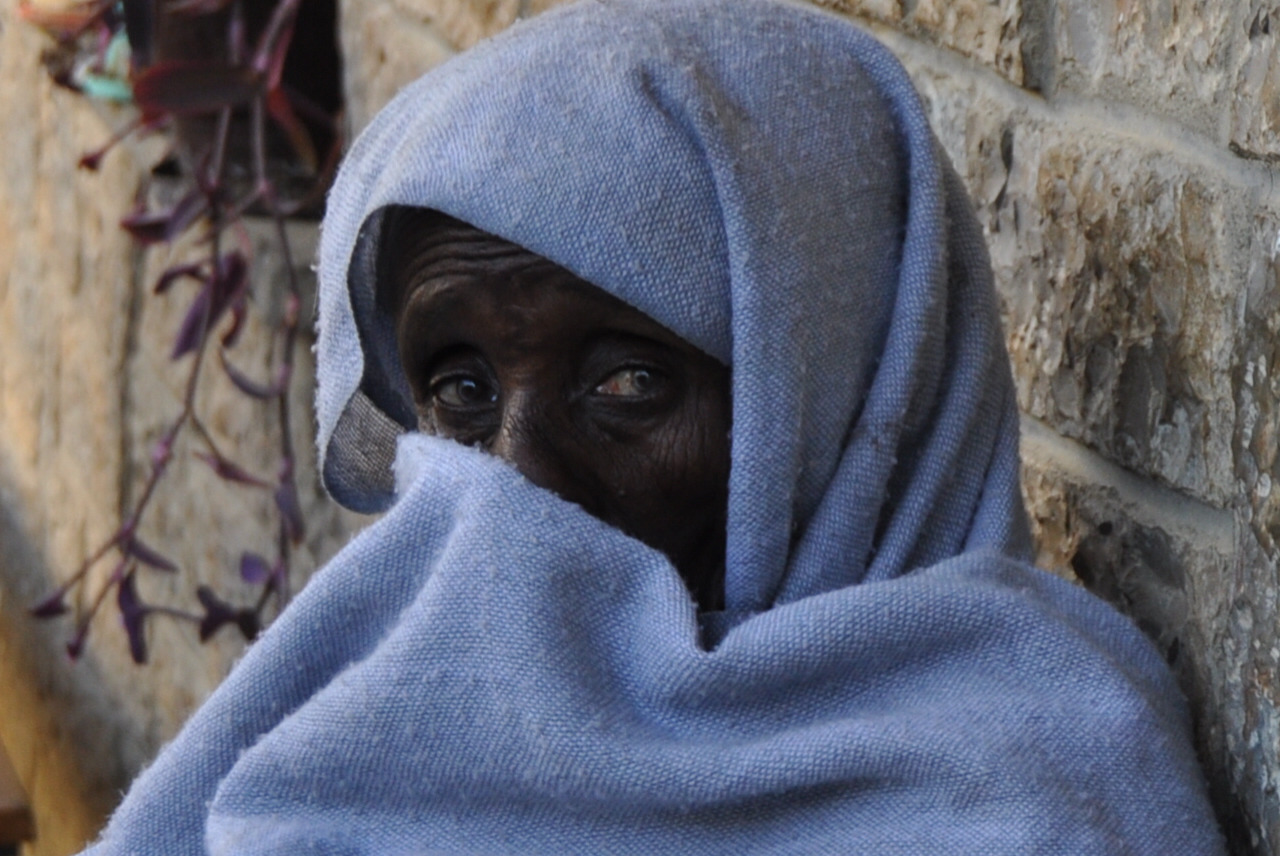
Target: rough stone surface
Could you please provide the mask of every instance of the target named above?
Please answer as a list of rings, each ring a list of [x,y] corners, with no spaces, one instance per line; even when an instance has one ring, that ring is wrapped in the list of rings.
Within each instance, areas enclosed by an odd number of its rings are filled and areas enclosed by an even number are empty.
[[[39,855],[72,852],[94,832],[115,796],[148,751],[127,713],[132,704],[93,656],[76,671],[68,667],[62,649],[66,630],[33,626],[24,607],[51,588],[54,574],[72,570],[85,551],[113,529],[122,459],[122,418],[116,377],[125,358],[134,251],[114,223],[129,204],[139,169],[126,154],[109,161],[99,176],[75,172],[75,160],[109,133],[109,122],[47,83],[38,63],[43,38],[14,19],[8,3],[0,12],[0,136],[6,156],[0,166],[0,697],[0,737],[32,801],[40,839],[28,851]]]
[[[1060,90],[1133,105],[1174,119],[1189,128],[1209,134],[1217,133],[1221,109],[1231,82],[1228,71],[1235,46],[1238,3],[1215,0],[1053,0],[1052,35],[1047,41],[1054,49],[1054,86]]]
[[[401,88],[456,53],[456,49],[429,21],[407,15],[398,4],[364,2],[360,0],[342,0],[340,7],[340,36],[344,59],[344,93],[346,100],[346,118],[349,136],[353,139],[380,108]]]
[[[38,57],[47,39],[15,18],[7,3],[0,10],[0,137],[7,155],[0,167],[0,737],[33,803],[38,839],[24,851],[33,856],[75,853],[91,838],[131,778],[220,680],[244,645],[230,629],[201,647],[191,626],[160,619],[148,628],[154,664],[142,670],[131,663],[114,607],[109,603],[95,624],[84,659],[73,665],[64,654],[72,621],[35,622],[25,610],[70,575],[89,552],[112,533],[146,473],[148,451],[161,425],[177,414],[184,366],[167,360],[177,321],[192,295],[184,286],[159,299],[148,293],[163,260],[158,252],[141,253],[116,225],[133,203],[148,166],[164,151],[161,142],[118,149],[95,175],[75,168],[81,154],[101,144],[129,116],[101,110],[50,84]],[[246,547],[271,555],[269,495],[227,487],[190,453],[198,447],[188,435],[144,524],[142,537],[181,565],[178,575],[148,574],[141,584],[145,599],[195,611],[195,585],[208,581],[235,601],[253,596],[235,581],[238,556]],[[304,341],[293,391],[300,488],[312,528],[296,559],[296,581],[339,546],[356,523],[324,501],[314,474],[310,396],[310,353]],[[248,405],[219,373],[216,360],[207,364],[200,403],[209,433],[228,455],[271,478],[273,439],[261,439],[264,405]],[[269,282],[283,270],[259,226],[251,224],[241,236],[258,255],[259,273],[249,328],[233,355],[239,367],[264,379],[275,356],[261,320],[279,312]],[[307,280],[317,230],[313,224],[296,228],[299,268]],[[96,585],[111,569],[106,561],[91,576]],[[74,605],[84,609],[89,592],[80,591]]]
[[[394,0],[372,3],[361,0],[340,0],[341,40],[345,62],[348,127],[354,136],[398,90],[447,58],[506,28],[520,18],[530,17],[567,1],[563,0]]]
[[[1280,40],[1280,3],[1252,0],[1235,30],[1238,41],[1236,71],[1231,102],[1231,143],[1238,151],[1254,156],[1272,159],[1280,158]]]
[[[1234,280],[1244,192],[1171,154],[1095,128],[1083,135],[1077,124],[1047,121],[1018,106],[984,96],[971,82],[922,70],[915,76],[958,170],[966,180],[986,230],[1002,299],[1021,408],[1123,465],[1218,505],[1229,504],[1237,488],[1231,460],[1235,417],[1230,366],[1239,343]]]
[[[816,5],[896,27],[913,36],[946,47],[989,67],[1015,83],[1023,83],[1023,48],[1019,25],[1023,15],[1022,0],[814,0]]]

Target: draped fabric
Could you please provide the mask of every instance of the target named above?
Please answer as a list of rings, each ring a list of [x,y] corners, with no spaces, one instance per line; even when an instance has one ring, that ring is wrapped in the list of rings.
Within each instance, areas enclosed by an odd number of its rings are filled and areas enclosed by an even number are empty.
[[[390,103],[352,148],[331,194],[321,242],[317,409],[323,476],[334,497],[359,510],[390,509],[316,576],[133,788],[92,854],[936,853],[1213,854],[1222,850],[1191,745],[1185,704],[1159,656],[1128,620],[1085,592],[1031,567],[1018,479],[1016,410],[981,231],[903,70],[883,47],[845,21],[806,6],[763,0],[589,0],[521,23],[425,76]],[[701,614],[664,556],[531,484],[497,458],[417,433],[390,321],[378,304],[383,216],[395,204],[433,208],[531,249],[631,304],[732,368],[733,419],[724,613]]]

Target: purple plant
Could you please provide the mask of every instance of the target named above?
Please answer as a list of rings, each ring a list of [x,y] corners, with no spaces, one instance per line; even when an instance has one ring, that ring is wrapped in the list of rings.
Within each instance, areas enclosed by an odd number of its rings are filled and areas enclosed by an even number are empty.
[[[139,208],[122,219],[121,226],[143,245],[171,242],[191,229],[199,229],[204,252],[198,261],[172,265],[156,280],[154,293],[169,292],[182,281],[196,284],[195,294],[174,338],[171,359],[188,362],[183,404],[150,451],[150,471],[139,496],[113,534],[84,560],[74,574],[30,611],[36,618],[49,619],[68,613],[67,594],[87,584],[90,570],[114,554],[116,565],[77,617],[68,651],[73,660],[81,655],[91,623],[113,589],[135,662],[147,661],[145,625],[152,616],[163,615],[196,624],[202,642],[226,625],[235,625],[247,640],[258,634],[268,602],[282,607],[288,597],[292,550],[303,540],[305,527],[298,497],[288,391],[297,347],[301,299],[285,219],[316,205],[331,177],[340,149],[338,118],[290,88],[283,74],[302,0],[272,0],[251,44],[244,0],[173,0],[160,7],[155,0],[90,0],[55,14],[21,4],[19,15],[48,32],[59,45],[45,60],[56,82],[90,96],[133,101],[138,116],[101,148],[82,157],[80,167],[95,170],[112,147],[131,134],[183,128],[206,129],[194,140],[188,138],[190,186],[174,205],[159,211]],[[195,454],[223,480],[251,489],[271,490],[278,515],[275,559],[245,552],[240,563],[241,580],[259,591],[252,607],[234,607],[203,585],[196,592],[200,613],[143,602],[136,583],[141,573],[174,573],[178,566],[136,536],[140,524],[168,468],[179,436],[192,429],[206,449]],[[275,334],[281,340],[280,361],[267,382],[254,380],[235,367],[229,356],[243,327],[252,285],[251,260],[240,250],[227,248],[226,231],[252,210],[272,218],[287,276],[284,310]],[[201,368],[212,349],[230,382],[248,398],[275,402],[280,462],[273,479],[253,475],[222,452],[205,429],[194,406]],[[223,26],[225,36],[206,57],[158,61],[154,34],[162,16],[181,16]],[[310,186],[296,198],[285,200],[269,167],[269,148],[277,137],[286,140],[295,162],[311,171]],[[228,160],[233,149],[248,151],[250,182],[246,188],[230,180]],[[321,165],[312,132],[318,126],[332,141]],[[131,58],[122,69],[120,44],[127,42]]]

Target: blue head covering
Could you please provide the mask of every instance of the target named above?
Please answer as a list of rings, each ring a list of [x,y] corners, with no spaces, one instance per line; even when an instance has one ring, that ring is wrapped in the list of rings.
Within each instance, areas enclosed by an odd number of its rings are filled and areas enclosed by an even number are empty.
[[[380,209],[398,203],[434,208],[535,251],[626,301],[733,368],[733,466],[730,486],[726,603],[731,613],[747,613],[864,580],[888,579],[963,551],[984,547],[1024,558],[1028,544],[1018,483],[1016,414],[982,236],[900,64],[866,35],[825,15],[786,6],[749,4],[731,13],[715,3],[588,3],[561,18],[518,28],[417,82],[388,107],[356,146],[330,203],[320,269],[327,274],[321,308],[320,451],[332,495],[357,509],[382,509],[391,499],[389,434],[343,424],[369,405],[406,429],[416,424],[388,318],[379,316],[374,299]]]
[[[356,509],[391,509],[320,572],[134,788],[93,854],[611,853],[1220,853],[1178,692],[1159,657],[1128,621],[1086,593],[1030,567],[1018,482],[1016,415],[981,233],[903,70],[881,46],[845,22],[804,6],[758,0],[615,0],[580,3],[518,26],[424,77],[389,105],[352,149],[331,196],[321,245],[319,447],[330,492]],[[434,208],[533,250],[619,297],[732,367],[733,425],[725,614],[701,617],[669,561],[478,451],[410,433],[414,418],[390,323],[375,300],[385,212],[395,204]]]

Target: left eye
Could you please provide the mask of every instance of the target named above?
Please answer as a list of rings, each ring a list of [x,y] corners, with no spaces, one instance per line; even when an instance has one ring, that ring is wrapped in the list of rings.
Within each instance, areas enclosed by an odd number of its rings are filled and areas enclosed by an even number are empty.
[[[626,368],[615,372],[595,387],[594,393],[601,395],[621,397],[640,397],[652,393],[657,385],[658,379],[653,371],[643,368]]]

